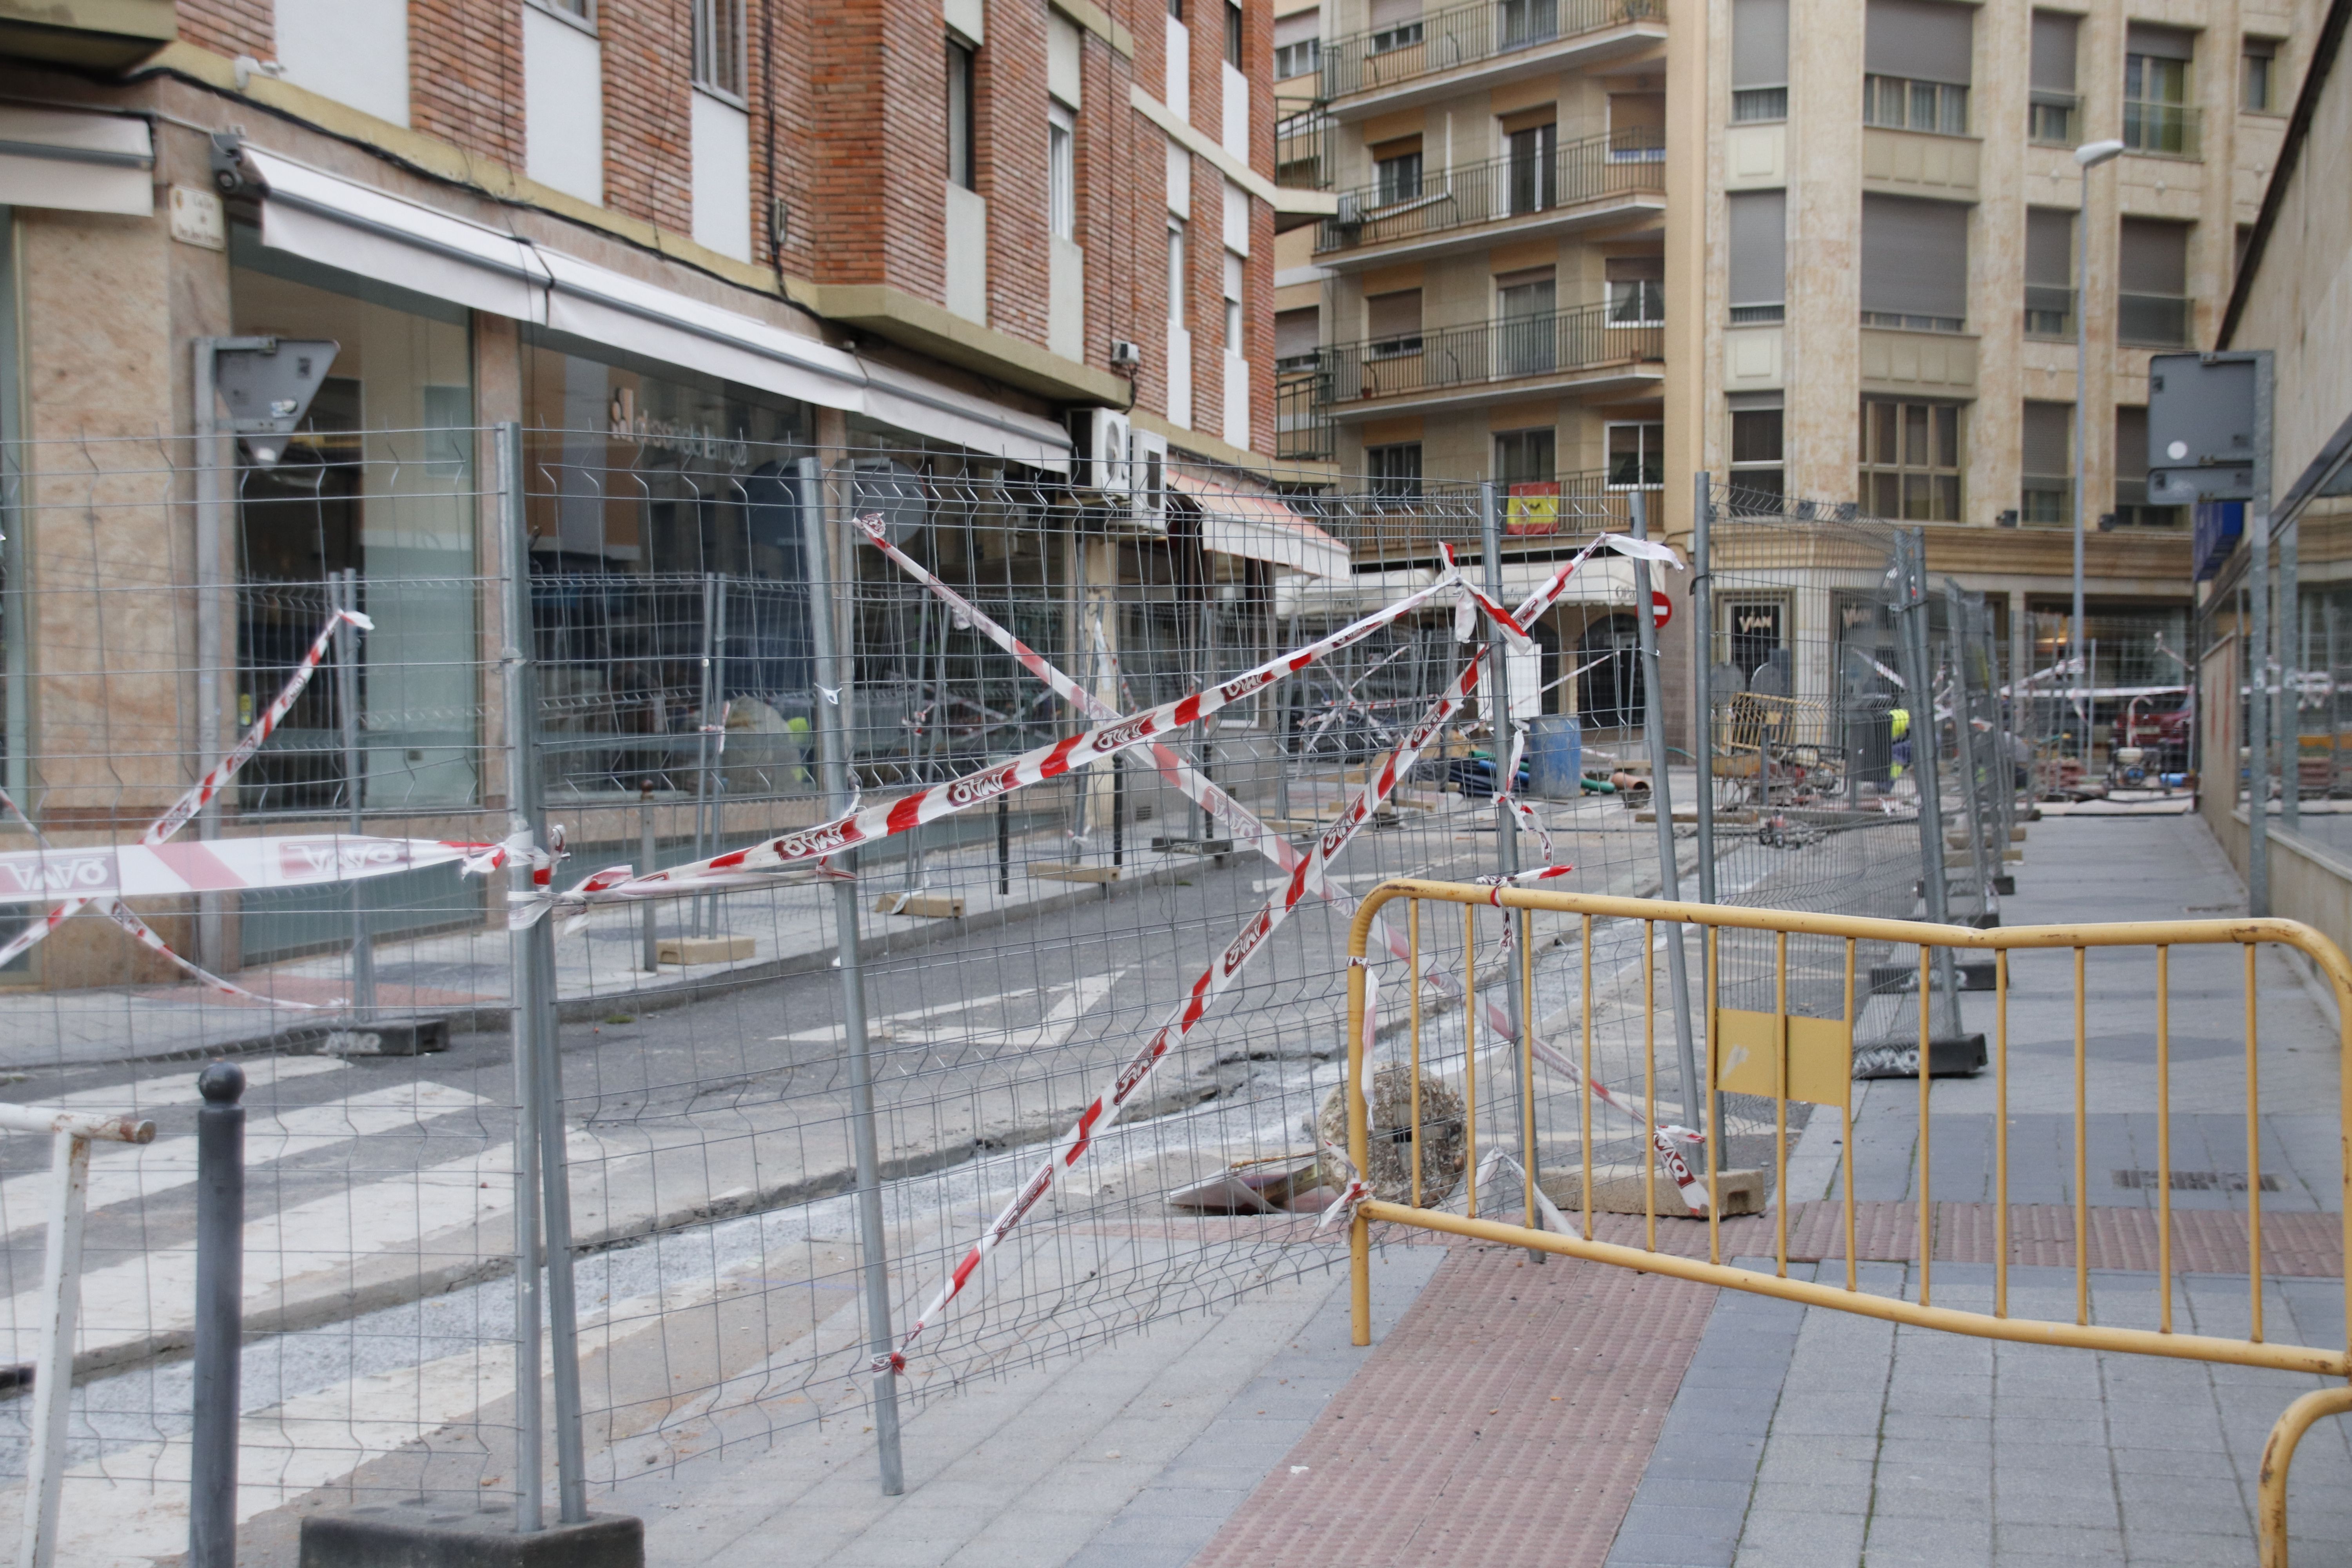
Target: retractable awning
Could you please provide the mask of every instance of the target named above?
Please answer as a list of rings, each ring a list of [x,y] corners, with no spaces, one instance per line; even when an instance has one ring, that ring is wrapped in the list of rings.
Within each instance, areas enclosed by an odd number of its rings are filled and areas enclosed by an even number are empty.
[[[862,415],[929,438],[1054,471],[1066,471],[1071,443],[1058,425],[857,357],[799,333],[249,146],[244,155],[268,187],[261,204],[261,239],[266,247],[468,307],[546,326],[603,345],[817,405]]]
[[[1352,617],[1426,584],[1435,574],[1421,567],[1367,572],[1342,581],[1285,581],[1276,585],[1275,613],[1281,617]],[[1632,562],[1605,551],[1586,561],[1569,582],[1558,604],[1630,607],[1635,603]],[[1514,606],[1548,581],[1560,562],[1507,560],[1503,564],[1501,603]],[[1484,576],[1474,559],[1465,568],[1483,586]]]
[[[1351,577],[1349,552],[1339,540],[1297,515],[1276,496],[1244,490],[1179,470],[1171,470],[1171,487],[1194,502],[1202,515],[1202,547],[1211,552],[1267,563],[1294,574],[1337,581]]]
[[[0,205],[145,216],[152,215],[154,155],[149,121],[136,117],[0,104]]]

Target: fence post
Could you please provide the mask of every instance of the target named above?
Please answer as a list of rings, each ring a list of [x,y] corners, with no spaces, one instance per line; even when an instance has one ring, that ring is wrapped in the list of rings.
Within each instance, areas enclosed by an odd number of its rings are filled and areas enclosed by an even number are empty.
[[[872,1387],[882,1494],[898,1496],[905,1489],[899,1440],[897,1376],[887,1359],[895,1351],[875,1110],[859,947],[857,891],[853,880],[835,880],[832,884],[851,1100],[851,1117],[868,1346],[876,1360]],[[844,725],[855,659],[843,660],[835,646],[833,563],[816,460],[802,458],[797,463],[815,668],[817,732],[829,814],[846,812],[852,800],[849,746]],[[838,858],[855,871],[855,849]]]
[[[1638,644],[1644,685],[1644,723],[1651,757],[1654,809],[1660,861],[1660,896],[1667,901],[1680,901],[1668,773],[1669,751],[1664,727],[1664,700],[1652,599],[1653,577],[1647,562],[1636,555],[1633,559]],[[1690,1009],[1683,927],[1678,921],[1666,924],[1669,982],[1673,990],[1678,1066],[1685,1114],[1696,1120],[1706,1116],[1702,1105],[1714,1106],[1719,1118],[1719,1096],[1702,1096]],[[1635,539],[1648,539],[1647,492],[1638,488],[1630,496],[1631,531]],[[1719,1138],[1705,1145],[1711,1152]]]
[[[536,1117],[537,1083],[528,1046],[537,1011],[538,971],[530,959],[527,931],[510,931],[510,1047],[515,1078],[514,1192],[515,1225],[515,1479],[517,1531],[532,1533],[543,1528],[543,1417],[541,1384],[542,1293],[539,1225]],[[526,803],[533,795],[524,775],[537,767],[531,743],[537,686],[529,664],[532,643],[527,523],[522,503],[523,468],[519,426],[501,422],[496,433],[500,504],[499,528],[505,593],[501,651],[509,827],[510,835],[535,831]],[[533,870],[527,855],[516,858],[511,872],[512,889],[525,897],[533,891]]]
[[[1973,724],[1973,700],[1968,668],[1972,647],[1961,592],[1956,581],[1947,575],[1945,588],[1948,624],[1948,642],[1953,657],[1953,703],[1955,717],[1956,764],[1961,774],[1961,795],[1968,825],[1972,870],[1977,883],[1979,915],[1992,916],[1997,909],[1998,895],[1992,881],[1998,868],[1998,849],[1988,865],[1990,826],[1983,806]]]
[[[1917,792],[1923,900],[1927,920],[1938,925],[1949,922],[1948,897],[1944,872],[1944,837],[1937,763],[1937,739],[1928,637],[1924,530],[1895,530],[1901,637],[1898,646],[1902,663],[1915,787]],[[1942,1037],[1954,1039],[1959,1036],[1959,1017],[1951,949],[1938,946],[1932,952],[1930,985],[1943,995]],[[1919,1063],[1920,1078],[1929,1077],[1930,1062]]]
[[[26,1498],[20,1557],[21,1568],[47,1568],[54,1556],[66,1448],[90,1151],[89,1140],[61,1130],[52,1133],[51,1186],[42,1294],[44,1308],[35,1368]]]
[[[244,1141],[246,1112],[239,1101],[246,1087],[245,1074],[234,1064],[216,1061],[201,1073],[197,1084],[205,1102],[197,1117],[196,1270],[188,1568],[234,1568],[241,1390],[242,1228],[245,1217]]]
[[[640,800],[640,851],[641,871],[648,873],[658,868],[657,844],[653,800],[654,785],[651,778],[641,781]],[[659,967],[657,901],[647,900],[641,912],[642,957],[644,970],[648,975],[657,973]]]
[[[357,626],[344,620],[337,624],[335,643],[336,683],[350,830],[355,838],[364,832],[362,817],[363,767],[360,736],[360,690]],[[373,1022],[375,1012],[375,980],[372,935],[368,929],[369,883],[365,878],[353,878],[349,888],[352,942],[350,959],[351,1008],[355,1023]],[[357,570],[347,568],[334,574],[334,595],[337,608],[358,612]]]
[[[1713,605],[1709,562],[1712,513],[1709,474],[1703,470],[1694,473],[1694,521],[1691,595],[1692,603],[1694,752],[1698,776],[1695,796],[1696,815],[1698,900],[1711,904],[1717,901],[1717,872],[1714,849],[1715,820],[1712,731]]]
[[[1505,798],[1516,791],[1516,776],[1505,773],[1514,766],[1511,737],[1517,729],[1508,682],[1507,637],[1501,626],[1494,626],[1488,640],[1488,720],[1492,739],[1496,787],[1496,871],[1507,879],[1519,872],[1516,821]],[[1514,1036],[1522,1045],[1517,1062],[1520,1102],[1517,1127],[1526,1211],[1532,1215],[1536,1206],[1538,1167],[1534,1118],[1534,1085],[1525,1065],[1530,1060],[1528,1035],[1533,1021],[1522,1016],[1520,992],[1507,966],[1500,982]],[[1501,532],[1495,480],[1481,481],[1479,507],[1483,571],[1486,593],[1499,603],[1502,597]],[[1531,919],[1526,911],[1504,911],[1506,922],[1517,921],[1517,939],[1523,949],[1531,937]],[[1475,954],[1465,955],[1465,968],[1475,971]],[[1539,1250],[1532,1254],[1538,1263],[1546,1258]]]

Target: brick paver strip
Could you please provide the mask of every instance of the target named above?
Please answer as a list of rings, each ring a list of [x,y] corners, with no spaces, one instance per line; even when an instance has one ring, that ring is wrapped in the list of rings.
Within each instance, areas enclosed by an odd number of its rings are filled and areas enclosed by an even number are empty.
[[[1574,1568],[1603,1562],[1704,1329],[1717,1293],[1714,1289],[1561,1258],[1537,1268],[1519,1250],[1459,1244],[1412,1308],[1300,1440],[1193,1561],[1194,1568],[1253,1568],[1476,1563],[1485,1568]]]
[[[2263,1216],[2264,1273],[2273,1276],[2341,1279],[2344,1268],[2341,1215],[2304,1212],[2268,1212]],[[2176,1209],[2173,1214],[2173,1265],[2177,1273],[2246,1274],[2249,1256],[2247,1215],[2238,1211]],[[2091,1209],[2090,1263],[2094,1268],[2153,1272],[2158,1268],[2158,1215],[2153,1208],[2095,1206]],[[2012,1265],[2073,1267],[2074,1211],[2063,1205],[2015,1205],[2010,1209]],[[1864,1261],[1915,1261],[1917,1250],[1917,1205],[1905,1202],[1857,1202],[1855,1257]],[[1993,1205],[1938,1203],[1935,1207],[1935,1258],[1990,1265],[1997,1255]],[[1789,1216],[1790,1261],[1841,1259],[1845,1256],[1842,1205],[1825,1201],[1794,1205]],[[1775,1222],[1769,1215],[1729,1219],[1721,1226],[1723,1256],[1769,1257],[1776,1247]],[[1659,1250],[1686,1257],[1706,1256],[1707,1228],[1699,1221],[1662,1217],[1658,1228]],[[1641,1216],[1595,1215],[1595,1239],[1642,1246],[1644,1224]]]

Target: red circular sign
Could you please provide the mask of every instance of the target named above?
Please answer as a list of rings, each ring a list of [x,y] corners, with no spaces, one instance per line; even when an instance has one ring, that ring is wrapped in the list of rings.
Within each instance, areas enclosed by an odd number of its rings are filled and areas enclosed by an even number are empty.
[[[1673,608],[1671,599],[1662,591],[1653,590],[1651,595],[1652,604],[1652,613],[1654,628],[1662,630],[1666,627],[1672,617]]]

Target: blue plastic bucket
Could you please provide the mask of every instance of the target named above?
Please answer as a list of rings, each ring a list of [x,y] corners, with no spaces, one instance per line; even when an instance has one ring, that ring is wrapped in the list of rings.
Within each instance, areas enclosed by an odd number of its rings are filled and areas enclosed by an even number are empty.
[[[1572,714],[1544,714],[1528,719],[1528,760],[1530,793],[1542,799],[1575,800],[1581,796],[1581,743],[1580,718]]]

